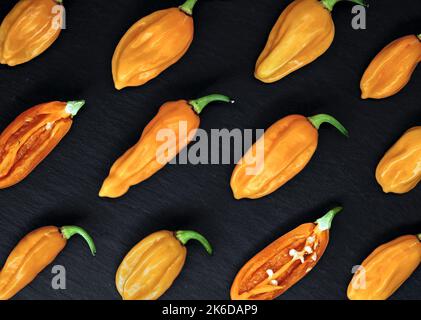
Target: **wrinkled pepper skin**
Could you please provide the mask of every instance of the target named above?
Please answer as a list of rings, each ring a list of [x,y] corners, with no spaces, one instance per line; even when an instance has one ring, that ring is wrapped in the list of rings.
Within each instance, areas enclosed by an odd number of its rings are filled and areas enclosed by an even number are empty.
[[[343,209],[338,207],[328,212],[324,217],[313,223],[307,223],[300,226],[279,238],[256,255],[244,265],[237,275],[232,285],[230,293],[232,300],[273,300],[285,292],[309,273],[316,265],[320,260],[326,249],[329,241],[329,230],[334,216]]]
[[[361,267],[355,274],[348,288],[347,295],[350,300],[386,300],[409,278],[421,262],[421,234],[417,236],[409,235],[400,237],[388,243],[382,245],[369,255],[367,259],[362,263]]]
[[[128,87],[138,86],[142,85],[158,76],[162,72],[175,63],[184,55],[189,48],[192,42],[194,33],[194,25],[191,11],[196,1],[189,0],[184,5],[179,8],[171,8],[155,12],[145,17],[140,20],[130,28],[120,41],[115,51],[112,61],[112,70],[115,87],[119,90]]]
[[[324,7],[323,3],[317,0],[295,0],[284,10],[270,33],[266,46],[257,61],[255,71],[255,77],[261,81],[267,83],[271,83],[281,79],[300,68],[314,61],[328,49],[333,41],[335,32],[335,27],[330,12]]]
[[[235,168],[231,178],[231,188],[236,199],[241,199],[245,198],[256,199],[263,197],[272,193],[281,187],[303,170],[311,159],[317,148],[318,142],[318,129],[322,123],[329,122],[341,131],[344,135],[348,135],[347,130],[337,121],[333,117],[322,114],[313,117],[307,118],[301,115],[290,115],[280,120],[267,129],[264,134],[250,149],[240,161]],[[254,168],[260,169],[252,173],[247,173]],[[258,156],[259,154],[263,154],[263,160]],[[259,168],[259,161],[263,163]]]
[[[166,103],[160,108],[158,113],[144,129],[139,141],[114,163],[110,171],[109,175],[105,180],[99,193],[99,197],[117,198],[122,196],[127,193],[130,187],[140,183],[147,179],[160,170],[184,148],[192,141],[200,123],[200,119],[198,115],[207,104],[213,101],[219,101],[230,102],[231,100],[227,97],[219,95],[211,95],[199,99],[190,101],[182,100]],[[168,139],[159,139],[158,137],[166,132],[173,133],[174,143],[170,143],[169,148],[164,147],[169,144]]]
[[[20,0],[11,11],[4,19],[0,27],[0,63],[15,66],[30,61],[44,52],[56,41],[61,31],[60,20],[58,15],[62,12],[59,6],[62,6],[61,1],[49,0]]]
[[[421,41],[416,35],[410,35],[397,39],[384,48],[373,60],[363,75],[360,86],[362,93],[362,98],[366,99],[370,98],[375,99],[380,99],[392,96],[401,91],[407,84],[410,80],[412,75],[421,59]]]
[[[15,185],[27,177],[35,168],[56,146],[67,133],[70,129],[72,124],[72,117],[76,115],[79,110],[85,103],[84,101],[56,102],[58,101],[41,104],[31,108],[20,115],[4,130],[0,136],[0,190]]]
[[[28,234],[21,240],[9,255],[3,268],[0,273],[0,300],[6,300],[10,299],[21,290],[34,280],[36,276],[50,264],[51,264],[58,255],[65,247],[68,239],[77,234],[81,235],[87,242],[93,255],[97,252],[92,239],[83,229],[73,226],[68,226],[60,228],[52,226],[40,228]]]
[[[187,250],[184,245],[191,239],[195,239],[201,242],[209,254],[212,254],[212,249],[208,241],[201,235],[193,231],[180,231],[176,232],[164,231],[159,231],[150,235],[137,244],[126,256],[123,260],[116,274],[116,287],[121,296],[125,300],[156,300],[166,292],[171,286],[180,273],[186,260]]]
[[[376,170],[376,178],[385,193],[391,193],[402,194],[410,191],[415,188],[421,179],[421,127],[415,127],[408,130],[392,147],[385,155],[379,164]]]

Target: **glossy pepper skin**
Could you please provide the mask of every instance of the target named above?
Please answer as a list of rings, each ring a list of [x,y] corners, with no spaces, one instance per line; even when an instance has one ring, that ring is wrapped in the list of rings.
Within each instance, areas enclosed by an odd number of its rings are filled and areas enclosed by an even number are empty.
[[[73,226],[67,226],[60,228],[52,226],[47,227],[43,227],[32,232],[25,236],[17,245],[9,255],[3,268],[0,273],[0,300],[7,300],[11,298],[31,282],[33,281],[35,277],[51,263],[65,247],[68,239],[77,234],[83,237],[88,244],[93,255],[97,252],[93,241],[86,231],[79,227]]]
[[[194,239],[200,242],[209,254],[212,254],[212,248],[208,241],[201,235],[193,231],[180,231],[176,232],[164,231],[159,231],[150,235],[137,244],[126,256],[123,260],[116,274],[116,286],[121,296],[124,300],[156,300],[166,292],[171,286],[183,268],[186,259],[187,251],[185,245],[189,240]]]
[[[30,61],[44,52],[56,41],[61,31],[61,20],[59,15],[62,11],[62,1],[48,0],[20,0],[11,11],[4,19],[0,27],[0,63],[15,66]]]
[[[15,185],[27,177],[35,168],[56,146],[71,128],[73,118],[85,103],[84,101],[59,102],[55,101],[38,105],[29,109],[17,117],[0,135],[0,190]]]
[[[265,131],[264,135],[256,142],[239,162],[235,168],[231,178],[231,187],[235,198],[240,199],[244,198],[257,199],[272,193],[281,187],[303,170],[311,159],[317,148],[318,142],[318,130],[321,124],[327,122],[333,125],[344,135],[348,136],[347,130],[335,119],[329,115],[322,114],[308,118],[300,115],[290,115],[278,121]],[[263,160],[259,155],[263,155]],[[260,169],[252,171],[256,168]]]
[[[337,207],[328,212],[325,216],[319,219],[314,223],[308,223],[301,225],[278,239],[261,251],[245,264],[237,275],[232,285],[230,294],[232,300],[272,300],[281,295],[310,272],[320,260],[326,249],[329,241],[329,232],[332,220],[338,212],[342,211],[342,207]]]
[[[421,127],[414,127],[405,132],[405,133],[392,147],[385,155],[378,165],[376,172],[376,178],[385,193],[391,193],[402,194],[410,191],[415,188],[421,179]]]
[[[363,99],[371,98],[376,99],[386,98],[394,95],[402,90],[410,80],[412,75],[421,59],[421,36],[410,35],[397,39],[384,48],[374,59],[370,64],[363,76],[360,85]]]
[[[315,60],[328,50],[333,41],[335,33],[335,28],[331,13],[335,4],[342,0],[295,0],[284,10],[270,33],[268,40],[264,49],[258,58],[255,69],[255,77],[259,80],[266,83],[271,83],[279,80],[291,73]],[[357,0],[350,1],[363,5],[363,1]]]
[[[192,10],[197,0],[187,0],[183,5],[178,8],[171,8],[155,12],[145,17],[140,20],[130,28],[120,41],[115,51],[112,61],[112,70],[115,86],[118,90],[128,87],[138,86],[142,85],[156,77],[162,72],[175,63],[184,55],[189,48],[192,42],[194,33],[194,25],[192,15]]]
[[[99,197],[118,198],[125,194],[131,186],[138,184],[150,177],[162,168],[182,150],[194,137],[200,123],[199,115],[205,106],[214,101],[232,102],[228,97],[216,94],[214,94],[199,99],[190,101],[182,100],[165,103],[160,109],[158,113],[146,127],[143,132],[139,141],[114,163],[110,171],[109,175],[104,182],[99,193]],[[172,134],[172,138],[159,136]]]
[[[402,236],[388,243],[382,245],[370,254],[355,274],[348,288],[347,295],[350,300],[386,300],[409,278],[421,262],[421,234],[417,236],[410,235]]]

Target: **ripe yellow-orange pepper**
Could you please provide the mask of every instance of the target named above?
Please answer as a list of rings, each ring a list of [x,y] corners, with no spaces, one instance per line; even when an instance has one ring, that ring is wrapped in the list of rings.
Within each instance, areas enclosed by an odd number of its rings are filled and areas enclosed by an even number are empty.
[[[360,85],[363,99],[371,98],[376,99],[380,99],[392,96],[400,91],[406,86],[418,64],[421,60],[421,36],[410,35],[397,39],[384,48],[374,59],[370,64],[363,76]]]
[[[208,241],[201,235],[193,231],[179,231],[175,232],[165,231],[160,231],[150,235],[137,244],[126,256],[123,260],[116,274],[116,286],[121,296],[124,300],[156,300],[166,292],[171,286],[183,268],[186,259],[187,251],[185,246],[188,241],[192,239],[199,241],[204,247],[209,254],[212,254],[212,248]]]
[[[263,197],[277,190],[303,170],[311,159],[317,148],[318,142],[318,130],[321,124],[326,122],[336,127],[343,135],[348,136],[347,130],[335,119],[329,115],[321,114],[309,118],[299,115],[290,115],[280,120],[267,129],[262,137],[254,144],[237,165],[232,175],[231,182],[231,186],[235,199],[240,199],[244,198],[255,199]]]
[[[0,27],[0,63],[15,66],[29,61],[41,54],[51,46],[58,37],[61,31],[62,16],[64,9],[61,0],[20,0],[5,18]]]
[[[382,245],[369,255],[355,274],[348,288],[347,296],[351,300],[386,300],[409,278],[421,262],[421,234],[417,236],[410,235],[402,236],[388,243]]]
[[[119,90],[126,87],[142,85],[154,78],[169,67],[177,62],[186,52],[189,48],[193,39],[194,31],[194,25],[192,15],[192,11],[197,0],[187,0],[183,5],[178,8],[173,8],[157,11],[141,19],[131,27],[120,41],[115,51],[112,61],[112,70],[115,87]]]
[[[28,234],[21,240],[10,254],[3,268],[0,273],[0,300],[7,300],[11,298],[31,282],[44,269],[53,261],[64,248],[68,240],[73,236],[77,234],[83,237],[88,244],[93,256],[97,252],[93,240],[86,231],[79,227],[73,226],[67,226],[60,228],[52,226],[47,226],[36,230]]]
[[[165,103],[159,110],[158,114],[153,119],[145,128],[138,143],[130,149],[121,157],[115,162],[110,171],[109,175],[104,182],[99,193],[100,197],[116,198],[125,194],[131,186],[138,184],[150,177],[162,168],[178,154],[194,137],[200,123],[199,115],[208,104],[215,101],[232,102],[228,97],[217,94],[213,94],[199,99],[188,101],[182,100]]]
[[[270,33],[267,43],[263,51],[258,58],[255,69],[255,77],[261,81],[267,83],[271,83],[281,79],[300,68],[312,62],[322,55],[330,46],[333,41],[335,33],[335,28],[331,13],[335,4],[342,0],[295,0],[284,10]],[[351,0],[353,3],[364,4],[363,0]]]
[[[60,102],[56,101],[38,105],[29,109],[17,117],[0,135],[0,190],[14,185],[26,178],[45,157],[52,151],[71,128],[73,121],[72,119],[86,102],[80,101]]]
[[[328,212],[325,216],[319,219],[314,223],[307,223],[300,226],[279,238],[260,252],[245,264],[236,276],[231,288],[231,300],[272,300],[279,296],[285,292],[309,273],[320,260],[326,249],[329,241],[329,232],[331,225],[333,219],[338,212],[342,211],[342,207],[337,207]]]
[[[376,178],[385,193],[390,193],[403,194],[415,188],[421,179],[421,127],[414,127],[405,132],[405,133],[392,147],[385,155],[379,164],[376,170]]]

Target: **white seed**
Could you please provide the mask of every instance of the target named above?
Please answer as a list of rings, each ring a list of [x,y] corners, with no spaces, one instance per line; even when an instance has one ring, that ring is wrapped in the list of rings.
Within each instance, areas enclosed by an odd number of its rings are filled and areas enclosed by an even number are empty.
[[[311,244],[314,243],[315,239],[315,237],[313,236],[309,236],[311,237],[308,237],[307,241]]]
[[[271,279],[270,284],[274,286],[278,286],[278,281],[276,280],[272,280]]]
[[[268,269],[267,271],[266,269],[266,272],[269,278],[272,278],[274,274],[273,270],[272,269]]]
[[[313,253],[313,251],[311,247],[310,246],[306,246],[304,249],[305,252],[309,254]]]
[[[317,261],[317,255],[315,252],[312,257],[311,257],[313,261]]]
[[[291,249],[289,252],[289,254],[291,257],[295,257],[297,255],[297,251],[295,249]]]
[[[51,130],[52,128],[52,124],[53,123],[49,122],[47,123],[45,128],[47,129],[45,130]]]

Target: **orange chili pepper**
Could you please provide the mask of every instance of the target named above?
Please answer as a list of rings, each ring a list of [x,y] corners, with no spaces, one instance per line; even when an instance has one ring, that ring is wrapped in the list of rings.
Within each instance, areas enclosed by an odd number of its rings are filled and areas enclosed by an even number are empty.
[[[51,46],[58,37],[61,31],[61,14],[64,10],[61,0],[20,0],[5,18],[0,27],[0,63],[15,66],[29,61],[41,54]]]
[[[141,19],[130,28],[121,40],[115,51],[112,62],[112,70],[115,86],[119,90],[126,87],[142,85],[154,78],[169,67],[177,62],[188,50],[193,39],[194,31],[194,25],[192,15],[193,8],[198,0],[188,0],[178,8],[173,8],[157,11]]]
[[[391,193],[402,194],[410,191],[417,186],[421,179],[421,169],[420,165],[421,159],[421,126],[410,128],[400,139],[399,139],[385,155],[380,162],[376,170],[376,178],[385,193]]]
[[[125,257],[118,270],[116,276],[116,286],[120,294],[124,300],[156,300],[168,290],[183,268],[186,258],[187,251],[185,246],[188,241],[192,239],[199,241],[210,255],[212,252],[212,248],[208,241],[201,235],[193,231],[180,231],[176,232],[164,231],[160,231],[150,235],[137,244]]]
[[[85,101],[58,102],[44,103],[31,108],[20,115],[4,130],[0,136],[0,190],[15,185],[27,177],[35,168],[56,146],[71,128],[73,118],[85,103]]]
[[[130,149],[121,157],[115,162],[110,171],[109,175],[104,182],[98,196],[103,197],[116,198],[125,194],[131,186],[138,184],[150,177],[162,168],[182,150],[194,137],[200,123],[199,115],[208,104],[215,101],[232,102],[228,97],[218,94],[214,94],[199,99],[190,101],[182,100],[165,103],[159,110],[159,112],[145,128],[138,143]]]
[[[386,300],[406,281],[417,268],[421,262],[421,233],[418,236],[408,235],[400,237],[388,243],[382,245],[372,252],[359,268],[355,274],[348,288],[347,294],[349,299],[354,300]]]
[[[392,96],[402,90],[410,80],[413,73],[421,59],[421,36],[410,35],[397,39],[384,48],[374,59],[370,64],[363,76],[360,85],[363,99],[371,98],[376,99],[380,99]]]
[[[335,33],[335,28],[331,13],[335,4],[341,0],[295,0],[284,10],[270,33],[266,46],[257,61],[255,71],[255,77],[261,81],[267,83],[271,83],[279,80],[291,73],[315,60],[327,51],[333,41]],[[349,0],[355,3],[364,5],[363,0]]]
[[[329,232],[332,221],[336,214],[343,210],[340,206],[333,209],[314,223],[307,223],[300,226],[281,237],[265,248],[244,265],[237,275],[231,287],[231,300],[272,300],[281,295],[310,272],[320,260],[325,251],[329,241]]]
[[[10,254],[3,268],[0,273],[0,300],[7,300],[11,298],[31,282],[33,281],[35,277],[53,261],[64,248],[68,240],[73,236],[77,234],[83,237],[88,244],[93,256],[97,252],[93,240],[86,231],[79,227],[73,226],[67,226],[60,228],[50,226],[38,229],[30,233],[21,240]]]
[[[309,118],[299,115],[290,115],[280,120],[271,126],[260,139],[256,142],[239,162],[236,167],[232,175],[231,182],[231,187],[236,199],[248,198],[255,199],[263,197],[277,190],[303,170],[311,159],[318,145],[318,130],[321,124],[327,122],[337,128],[343,135],[348,136],[347,130],[335,119],[329,115],[321,114]]]

